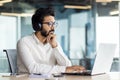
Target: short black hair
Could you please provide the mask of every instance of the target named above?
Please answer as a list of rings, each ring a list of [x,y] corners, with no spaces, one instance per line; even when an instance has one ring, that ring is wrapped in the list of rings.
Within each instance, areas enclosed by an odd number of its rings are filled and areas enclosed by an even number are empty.
[[[53,8],[49,7],[47,8],[40,8],[36,10],[32,17],[32,26],[35,31],[40,31],[39,23],[40,24],[42,24],[44,17],[49,16],[55,16],[55,13]]]

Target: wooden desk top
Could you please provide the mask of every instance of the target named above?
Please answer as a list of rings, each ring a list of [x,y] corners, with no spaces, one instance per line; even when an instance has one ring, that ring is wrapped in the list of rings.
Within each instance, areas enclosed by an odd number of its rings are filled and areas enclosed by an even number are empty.
[[[1,80],[120,80],[120,72],[111,72],[113,73],[99,75],[93,76],[68,76],[53,78],[46,79],[44,78],[31,78],[27,76],[29,75],[25,75],[20,77],[21,76],[17,77],[13,76],[7,77],[3,77],[1,74],[0,79]]]

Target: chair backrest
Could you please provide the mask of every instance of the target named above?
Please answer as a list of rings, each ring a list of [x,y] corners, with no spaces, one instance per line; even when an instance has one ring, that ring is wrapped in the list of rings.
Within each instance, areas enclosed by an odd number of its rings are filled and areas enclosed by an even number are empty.
[[[10,71],[12,75],[16,74],[17,72],[17,53],[16,49],[4,49],[3,52],[5,52],[7,56],[8,62],[10,67]]]

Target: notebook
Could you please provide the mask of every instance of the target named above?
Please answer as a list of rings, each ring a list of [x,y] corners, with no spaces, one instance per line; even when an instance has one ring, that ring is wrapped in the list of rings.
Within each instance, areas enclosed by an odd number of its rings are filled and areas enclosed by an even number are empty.
[[[98,49],[94,63],[92,70],[87,70],[83,72],[76,72],[66,73],[66,72],[61,74],[66,75],[95,75],[107,73],[109,72],[111,67],[112,63],[116,48],[116,44],[102,43],[104,44],[100,44]]]

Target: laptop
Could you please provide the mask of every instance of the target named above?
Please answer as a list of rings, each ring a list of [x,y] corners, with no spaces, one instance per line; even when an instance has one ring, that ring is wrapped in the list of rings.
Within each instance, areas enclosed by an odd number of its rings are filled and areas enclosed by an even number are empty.
[[[94,63],[92,70],[87,70],[83,72],[71,72],[67,73],[67,72],[61,74],[66,75],[95,75],[108,73],[110,71],[112,63],[116,48],[116,44],[103,43],[101,44],[100,44],[98,49]]]

